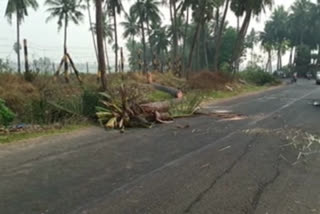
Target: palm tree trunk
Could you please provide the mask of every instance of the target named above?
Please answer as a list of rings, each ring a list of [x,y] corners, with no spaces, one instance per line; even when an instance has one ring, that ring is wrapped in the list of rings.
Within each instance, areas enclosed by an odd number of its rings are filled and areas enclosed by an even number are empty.
[[[117,17],[115,9],[115,7],[113,8],[114,22],[114,26],[115,42],[115,71],[117,74],[118,70],[118,41],[117,26]]]
[[[183,54],[182,52],[183,60],[183,71],[185,74],[185,54],[186,44],[187,36],[189,25],[189,18],[190,10],[188,6],[187,10],[186,21],[185,32],[183,42]]]
[[[172,4],[173,12],[173,24],[172,22],[173,26],[173,59],[175,63],[177,56],[178,39],[177,34],[177,13],[176,4],[176,0],[171,0]]]
[[[204,56],[206,69],[209,69],[208,55],[207,48],[207,34],[205,26],[205,24],[204,22],[202,26],[203,38],[203,46]]]
[[[282,48],[278,47],[277,54],[277,70],[280,70],[281,68],[281,50],[280,49]]]
[[[241,17],[237,16],[237,32],[241,31],[240,30],[240,18]]]
[[[220,55],[220,51],[222,40],[222,35],[226,18],[229,7],[230,0],[227,0],[223,16],[221,22],[220,26],[219,27],[219,31],[217,35],[216,46],[215,46],[214,63],[214,72],[216,72],[218,71],[219,59]]]
[[[64,73],[66,82],[69,82],[68,75],[68,66],[67,49],[67,32],[68,18],[69,17],[65,16],[64,29]]]
[[[279,55],[280,61],[280,69],[282,69],[282,51],[280,47],[280,57]]]
[[[107,46],[107,42],[105,38],[104,40],[104,47],[106,58],[106,65],[109,75],[111,72],[111,70],[109,69],[111,69],[109,61],[108,53]]]
[[[98,62],[99,72],[101,73],[101,77],[102,89],[105,90],[107,89],[107,84],[105,75],[106,71],[106,66],[104,53],[103,40],[103,23],[102,4],[102,0],[95,0],[96,2],[96,24],[97,38],[97,42],[98,56],[99,60]]]
[[[153,46],[152,48],[151,35],[151,29],[149,25],[149,22],[148,17],[146,21],[147,27],[148,38],[149,40],[150,50],[152,58],[152,63],[154,59]]]
[[[235,67],[236,72],[239,72],[240,67],[239,69],[240,65],[240,58],[234,63],[236,64]],[[240,31],[240,16],[237,16],[237,33],[241,32]]]
[[[135,37],[133,34],[131,39],[132,41],[132,46],[133,52],[134,54],[136,50],[136,46]],[[133,68],[136,68],[136,60],[133,60]]]
[[[234,45],[233,54],[230,62],[230,66],[233,70],[234,73],[235,71],[235,62],[237,62],[240,58],[242,51],[243,42],[249,26],[251,19],[252,14],[252,10],[248,10],[250,11],[247,11],[241,28],[238,35],[235,46]]]
[[[96,44],[94,32],[92,24],[93,23],[92,20],[90,9],[90,0],[87,0],[87,5],[88,15],[90,27],[91,34],[94,48],[97,61],[98,61],[97,45]]]
[[[21,65],[20,50],[20,19],[18,9],[16,13],[17,23],[17,65],[18,73],[21,73]]]
[[[196,65],[195,63],[196,67],[195,66],[196,71],[197,71],[201,69],[202,69],[202,68],[200,60],[200,39],[202,35],[201,29],[201,25],[200,24],[199,35],[197,38],[196,51]]]
[[[188,77],[190,72],[192,69],[192,62],[194,49],[196,44],[200,29],[200,25],[201,26],[199,22],[197,25],[197,26],[196,30],[194,34],[193,40],[190,52],[189,54],[188,67],[187,77]]]
[[[146,47],[145,32],[143,20],[141,20],[141,24],[142,36],[143,50],[144,48],[143,55],[143,72],[146,73],[147,71],[147,64],[146,53],[147,55],[146,51]]]
[[[272,51],[268,50],[268,58],[266,66],[266,72],[270,72],[270,68],[271,56],[271,52]]]
[[[290,51],[289,64],[291,67],[293,63],[293,48],[295,47],[291,47]]]

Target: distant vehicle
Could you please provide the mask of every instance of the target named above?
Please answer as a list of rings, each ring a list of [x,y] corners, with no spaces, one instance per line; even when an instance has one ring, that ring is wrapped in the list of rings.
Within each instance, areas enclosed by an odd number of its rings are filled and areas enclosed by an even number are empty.
[[[309,80],[311,80],[313,76],[311,72],[307,72],[306,74],[306,78]]]
[[[319,71],[317,72],[316,73],[316,84],[318,84],[319,86],[320,82],[320,71]]]

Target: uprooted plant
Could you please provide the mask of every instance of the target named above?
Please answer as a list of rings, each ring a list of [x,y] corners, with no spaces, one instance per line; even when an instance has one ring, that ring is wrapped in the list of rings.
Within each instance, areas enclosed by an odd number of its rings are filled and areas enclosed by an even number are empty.
[[[203,102],[204,98],[203,96],[200,96],[196,94],[191,94],[187,96],[186,96],[183,98],[182,98],[181,102],[174,104],[173,103],[171,104],[169,112],[172,117],[174,118],[185,117],[189,117],[195,114],[198,109],[199,111],[199,107],[202,102]]]
[[[142,109],[139,105],[139,101],[141,97],[136,87],[131,87],[129,88],[122,84],[117,90],[110,91],[110,90],[106,93],[100,93],[101,97],[100,103],[101,105],[96,107],[97,112],[96,114],[101,124],[102,125],[107,128],[112,128],[123,129],[127,127],[150,127],[151,124],[146,118],[143,114],[144,113]]]

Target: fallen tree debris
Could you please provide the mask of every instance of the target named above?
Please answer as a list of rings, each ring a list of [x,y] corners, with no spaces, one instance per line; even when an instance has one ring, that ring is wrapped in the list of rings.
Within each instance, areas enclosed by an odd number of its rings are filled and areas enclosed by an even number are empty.
[[[157,90],[161,91],[170,95],[175,98],[181,99],[183,96],[183,92],[181,90],[170,87],[165,86],[155,83],[150,84]]]

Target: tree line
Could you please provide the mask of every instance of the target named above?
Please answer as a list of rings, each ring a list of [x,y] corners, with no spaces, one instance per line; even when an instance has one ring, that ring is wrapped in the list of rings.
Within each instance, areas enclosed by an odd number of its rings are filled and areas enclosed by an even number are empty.
[[[283,68],[282,57],[288,51],[290,51],[289,67],[291,68],[295,67],[298,72],[302,73],[308,71],[308,66],[312,65],[315,66],[320,66],[320,0],[315,3],[308,0],[298,0],[287,10],[282,6],[275,8],[270,19],[265,25],[264,31],[260,35],[260,39],[263,47],[268,54],[268,58],[266,68],[267,72],[272,70],[272,53],[275,52],[277,57],[277,70],[281,70]]]
[[[177,75],[186,76],[193,70],[199,70],[206,69],[216,71],[225,69],[236,73],[239,69],[240,60],[246,49],[252,47],[253,39],[250,44],[247,34],[249,26],[253,18],[258,16],[273,6],[273,0],[144,0],[106,0],[46,0],[45,4],[48,14],[47,21],[57,20],[58,28],[64,30],[63,56],[68,55],[67,41],[69,23],[80,24],[84,17],[88,15],[93,44],[95,50],[103,87],[106,87],[106,72],[111,70],[110,61],[107,50],[107,45],[113,45],[115,72],[119,71],[122,52],[119,46],[119,36],[118,29],[120,24],[124,30],[123,36],[127,41],[126,46],[130,53],[129,62],[131,69],[146,72],[152,70],[162,71],[166,68],[174,71]],[[320,32],[319,21],[320,1],[316,4],[306,0],[296,0],[290,10],[286,11],[282,6],[275,9],[270,20],[266,23],[264,32],[259,33],[259,40],[269,56],[266,70],[272,70],[272,52],[276,50],[278,58],[277,68],[282,69],[282,56],[288,49],[291,53],[290,65],[305,63],[305,57],[294,57],[293,53],[296,49],[296,55],[310,53],[310,58],[314,50],[318,50],[318,56],[316,62],[320,64]],[[18,71],[21,72],[20,59],[20,27],[24,19],[28,14],[30,8],[36,10],[39,6],[36,0],[8,0],[5,14],[10,22],[16,16],[17,36],[17,51]],[[236,15],[238,24],[236,28],[230,27],[226,19],[230,12]],[[162,21],[164,9],[170,16],[170,24],[165,25]],[[128,12],[124,9],[123,4],[128,2],[132,4]],[[118,19],[120,15],[124,16],[124,21],[119,23]],[[91,7],[95,7],[95,18],[91,13]]]

